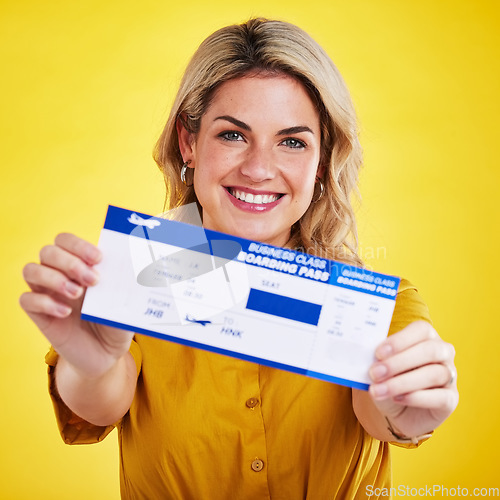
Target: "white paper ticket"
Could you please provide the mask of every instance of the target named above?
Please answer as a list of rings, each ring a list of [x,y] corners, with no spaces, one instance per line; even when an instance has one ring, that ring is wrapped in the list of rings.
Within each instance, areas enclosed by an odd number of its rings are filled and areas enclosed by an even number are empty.
[[[367,389],[369,384],[368,370],[374,359],[374,351],[387,335],[394,308],[399,278],[298,252],[207,230],[200,226],[164,219],[110,206],[99,241],[104,258],[98,266],[100,282],[87,290],[82,310],[82,319],[116,327],[282,369],[360,389]]]

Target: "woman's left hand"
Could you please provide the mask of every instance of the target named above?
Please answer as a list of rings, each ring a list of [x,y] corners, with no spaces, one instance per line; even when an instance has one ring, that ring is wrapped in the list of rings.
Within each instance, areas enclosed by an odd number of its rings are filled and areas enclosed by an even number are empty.
[[[416,321],[399,332],[387,338],[376,350],[377,361],[371,366],[369,373],[373,382],[368,390],[373,402],[383,416],[387,418],[395,434],[410,438],[430,432],[446,420],[458,405],[457,377],[454,363],[455,351],[452,345],[443,341],[429,323],[422,321]]]

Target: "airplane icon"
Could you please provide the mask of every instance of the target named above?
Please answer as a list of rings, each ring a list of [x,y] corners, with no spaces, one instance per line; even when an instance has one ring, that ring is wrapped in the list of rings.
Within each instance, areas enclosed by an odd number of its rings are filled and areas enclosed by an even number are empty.
[[[191,318],[187,315],[186,314],[185,320],[189,322],[199,324],[203,326],[205,326],[212,323],[212,321],[208,320],[197,320],[193,318]]]

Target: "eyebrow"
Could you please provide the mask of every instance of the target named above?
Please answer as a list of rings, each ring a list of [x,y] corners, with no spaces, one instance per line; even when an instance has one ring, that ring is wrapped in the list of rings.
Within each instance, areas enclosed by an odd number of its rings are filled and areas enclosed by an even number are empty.
[[[293,126],[278,131],[275,135],[280,136],[291,135],[303,132],[308,132],[314,135],[314,133],[310,127],[306,126]],[[229,122],[242,129],[248,131],[252,131],[251,127],[247,124],[229,115],[221,115],[223,116],[216,117],[213,121],[220,120],[224,120]]]
[[[228,121],[240,128],[247,131],[251,131],[251,127],[247,124],[231,116],[227,115],[223,115],[218,117],[214,119],[214,121],[219,120],[223,120]]]
[[[314,133],[310,127],[306,126],[295,126],[287,128],[278,131],[276,135],[280,136],[287,135],[291,135],[303,132],[309,132],[314,135]]]

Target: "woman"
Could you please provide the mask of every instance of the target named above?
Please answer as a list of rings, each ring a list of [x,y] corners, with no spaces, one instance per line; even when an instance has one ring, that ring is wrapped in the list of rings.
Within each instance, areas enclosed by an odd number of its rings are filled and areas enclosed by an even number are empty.
[[[430,324],[428,311],[412,285],[402,279],[388,339],[379,346],[370,372],[373,382],[368,393],[235,359],[81,321],[79,316],[84,290],[98,281],[94,267],[102,258],[98,248],[72,235],[62,234],[40,252],[40,264],[27,264],[23,273],[32,291],[23,295],[20,303],[54,347],[47,357],[53,399],[62,436],[69,443],[88,443],[101,440],[117,426],[121,453],[121,489],[123,498],[284,499],[359,498],[390,486],[389,442],[416,447],[453,412],[458,400],[453,347],[441,340]],[[331,60],[309,36],[295,26],[283,22],[254,19],[242,25],[225,27],[204,40],[188,66],[168,121],[156,147],[156,159],[165,176],[168,209],[196,200],[205,227],[279,246],[286,246],[359,265],[356,249],[356,227],[350,200],[361,162],[354,112],[346,87]]]

